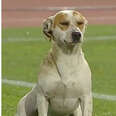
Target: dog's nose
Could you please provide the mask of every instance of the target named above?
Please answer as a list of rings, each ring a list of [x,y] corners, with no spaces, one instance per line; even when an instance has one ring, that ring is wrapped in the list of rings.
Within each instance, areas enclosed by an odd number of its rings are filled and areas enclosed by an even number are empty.
[[[79,42],[79,41],[81,37],[81,33],[79,32],[72,32],[72,38],[73,42]]]

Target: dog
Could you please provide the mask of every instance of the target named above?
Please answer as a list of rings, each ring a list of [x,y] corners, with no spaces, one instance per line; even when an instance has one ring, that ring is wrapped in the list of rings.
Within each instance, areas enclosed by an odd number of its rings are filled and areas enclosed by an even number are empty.
[[[78,12],[74,10],[63,10],[65,11],[60,11],[53,16],[48,17],[43,23],[43,32],[45,36],[48,40],[52,42],[52,47],[48,55],[44,60],[42,65],[41,65],[37,83],[33,89],[26,95],[21,99],[17,107],[17,111],[16,116],[49,116],[47,115],[54,116],[92,116],[92,101],[91,80],[91,72],[87,62],[84,57],[84,53],[82,51],[83,36],[84,36],[85,29],[87,25],[87,20],[83,15]]]

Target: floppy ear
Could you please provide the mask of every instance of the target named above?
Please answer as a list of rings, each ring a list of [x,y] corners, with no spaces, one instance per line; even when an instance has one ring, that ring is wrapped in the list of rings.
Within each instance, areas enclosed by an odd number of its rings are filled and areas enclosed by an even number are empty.
[[[88,25],[88,21],[83,15],[85,25]]]
[[[84,17],[85,22],[84,20],[85,25],[85,29],[87,29],[88,24],[88,20]]]
[[[53,20],[53,16],[49,17],[48,18],[44,20],[43,25],[43,32],[49,41],[53,38],[52,30]]]
[[[89,20],[85,19],[85,24],[88,25],[88,21]]]
[[[87,30],[88,23],[87,19],[83,16],[84,22],[84,24],[83,31],[81,32],[85,33],[86,28]]]

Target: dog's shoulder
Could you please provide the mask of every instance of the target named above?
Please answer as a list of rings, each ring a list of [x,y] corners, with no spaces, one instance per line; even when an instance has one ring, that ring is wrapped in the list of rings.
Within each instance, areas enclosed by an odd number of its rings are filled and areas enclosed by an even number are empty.
[[[51,55],[51,52],[48,53],[48,54],[44,59],[40,66],[39,74],[38,77],[39,79],[44,77],[48,77],[51,73],[52,72],[53,73],[54,72],[55,74],[56,70],[55,65],[53,59]]]
[[[44,65],[48,67],[53,67],[54,65],[53,59],[51,55],[51,53],[50,51],[43,61],[43,64],[41,65]]]

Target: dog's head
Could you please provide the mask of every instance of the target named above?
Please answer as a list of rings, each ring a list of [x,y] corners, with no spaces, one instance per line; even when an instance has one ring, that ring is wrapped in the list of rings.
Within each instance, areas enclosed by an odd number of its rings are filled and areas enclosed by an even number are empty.
[[[57,41],[56,42],[56,43],[61,44],[76,45],[77,43],[81,43],[83,40],[83,36],[87,22],[87,21],[84,16],[82,16],[79,12],[71,10],[63,10],[65,11],[61,11],[57,13],[53,16],[49,17],[44,21],[43,26],[43,31],[46,36],[51,40]]]

